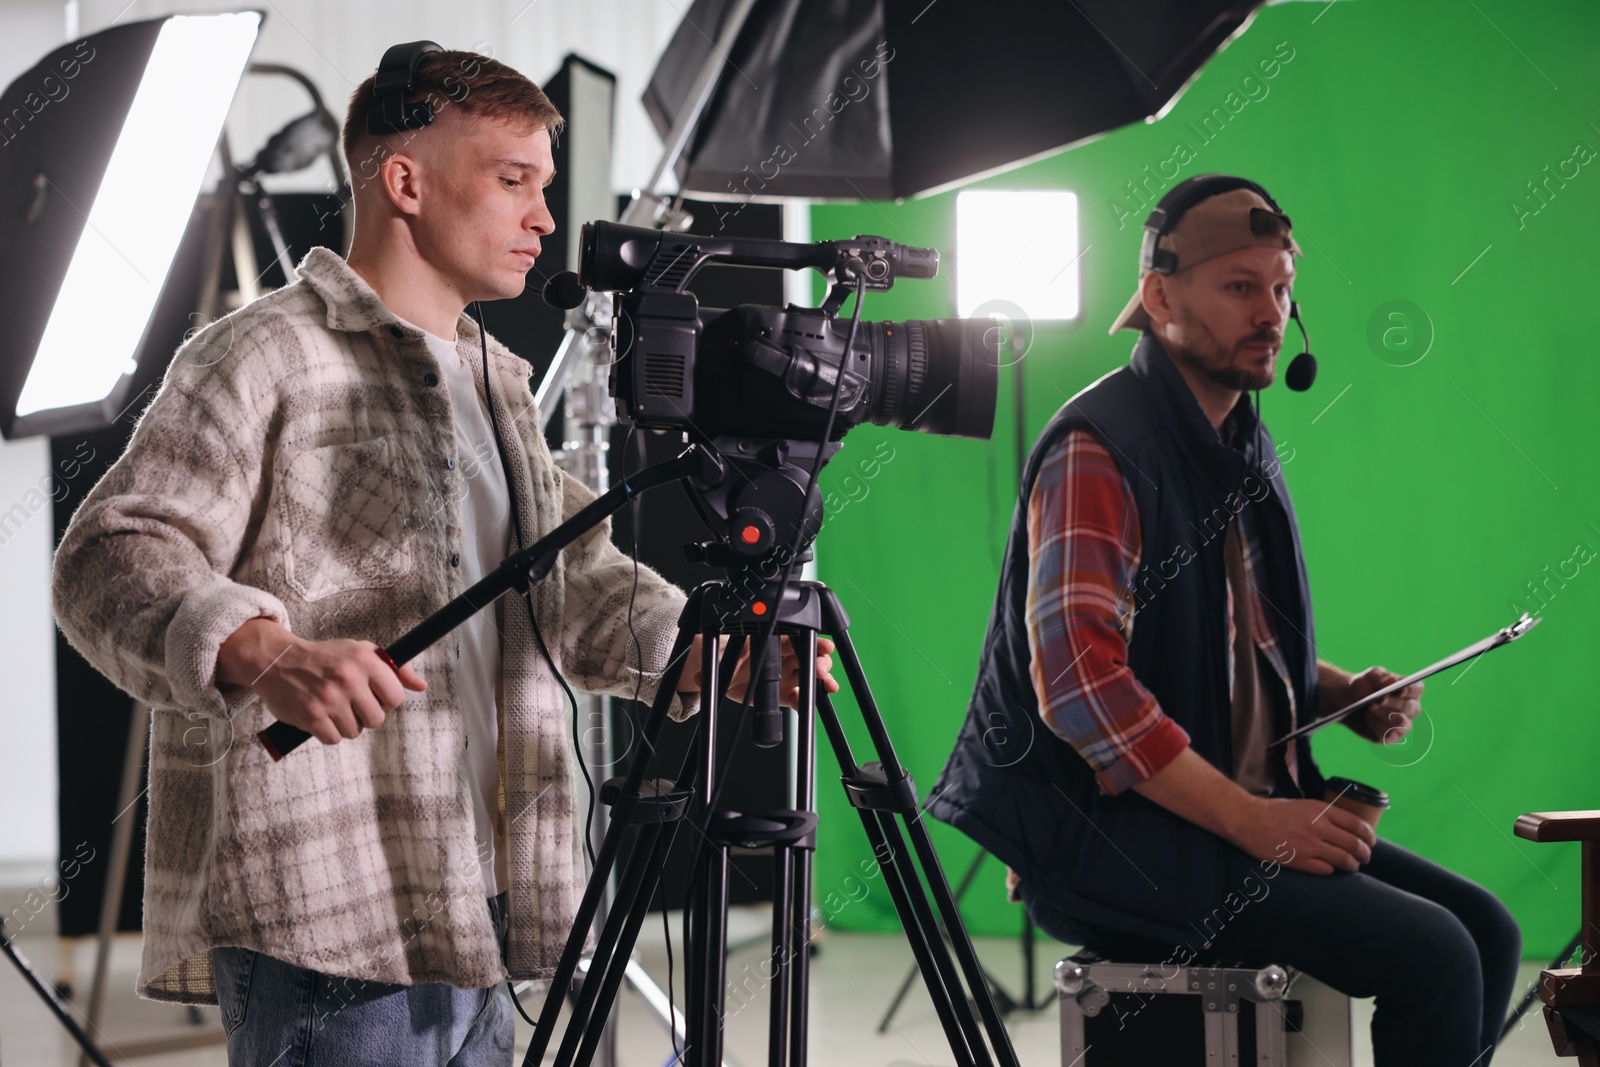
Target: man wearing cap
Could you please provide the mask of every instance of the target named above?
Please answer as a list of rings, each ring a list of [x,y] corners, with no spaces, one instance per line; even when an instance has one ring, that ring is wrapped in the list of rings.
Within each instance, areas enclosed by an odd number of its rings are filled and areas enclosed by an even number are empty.
[[[1272,745],[1298,723],[1339,708],[1398,679],[1378,666],[1354,675],[1318,658],[1299,532],[1274,443],[1248,396],[1274,382],[1299,251],[1288,219],[1261,187],[1241,178],[1205,174],[1174,187],[1147,221],[1139,288],[1111,328],[1141,330],[1131,361],[1068,401],[1042,433],[1027,464],[969,715],[927,807],[1009,865],[1013,890],[1042,930],[1121,958],[1178,968],[1217,961],[1274,962],[1302,969],[1351,996],[1378,998],[1372,1033],[1376,1064],[1482,1065],[1499,1032],[1521,954],[1515,921],[1488,891],[1377,836],[1359,815],[1330,803],[1307,739]],[[1418,685],[1389,696],[1347,725],[1375,744],[1396,744],[1420,712]]]

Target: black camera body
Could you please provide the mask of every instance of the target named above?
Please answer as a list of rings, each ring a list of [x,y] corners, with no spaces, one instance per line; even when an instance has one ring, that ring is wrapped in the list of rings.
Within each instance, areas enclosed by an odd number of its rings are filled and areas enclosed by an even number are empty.
[[[694,547],[693,559],[743,569],[763,584],[778,570],[805,559],[825,517],[815,473],[836,453],[847,430],[866,421],[937,434],[986,438],[993,428],[999,354],[987,321],[949,320],[874,322],[838,316],[849,294],[887,291],[898,277],[931,278],[938,272],[938,253],[868,236],[806,244],[748,238],[708,237],[593,221],[582,228],[580,282],[587,289],[616,292],[609,387],[621,413],[639,427],[678,431],[722,455],[731,474],[715,485],[691,484],[691,498],[716,540]],[[744,305],[728,310],[702,308],[685,286],[701,266],[712,263],[823,271],[833,284],[820,308]]]
[[[851,326],[837,314],[851,291],[886,292],[898,277],[931,278],[938,273],[938,253],[868,236],[806,244],[745,238],[705,237],[597,222],[584,226],[580,279],[587,288],[618,291],[610,387],[623,413],[637,424],[656,429],[680,429],[702,440],[731,435],[819,440],[838,395],[830,438],[836,442],[852,427],[866,421],[944,435],[985,438],[992,432],[998,358],[985,358],[986,325],[958,319],[857,324],[853,352],[844,352]],[[738,265],[819,269],[833,282],[829,298],[821,308],[742,306],[728,310],[705,309],[683,288],[701,265],[713,261]]]

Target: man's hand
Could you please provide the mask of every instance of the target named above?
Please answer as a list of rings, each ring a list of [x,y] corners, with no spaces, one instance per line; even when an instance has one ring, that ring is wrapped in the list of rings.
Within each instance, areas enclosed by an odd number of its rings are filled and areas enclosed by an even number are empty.
[[[788,707],[796,707],[799,702],[799,662],[789,639],[786,635],[781,639],[782,657],[781,703]],[[678,687],[678,692],[698,692],[701,688],[701,661],[702,635],[695,635]],[[831,674],[832,663],[831,652],[835,650],[835,643],[828,638],[819,636],[815,673],[827,693],[837,693],[840,687]],[[748,689],[750,670],[748,643],[736,666],[728,685],[728,698],[742,703]],[[723,636],[719,643],[724,647],[728,637]]]
[[[402,705],[406,690],[424,691],[428,684],[408,665],[400,667],[398,675],[378,655],[378,646],[370,642],[345,639],[310,641],[294,635],[269,619],[253,619],[242,626],[222,644],[217,660],[217,683],[223,689],[244,687],[253,690],[273,717],[308,732],[326,745],[358,737],[363,729],[381,726],[386,712]]]
[[[1319,800],[1251,797],[1252,803],[1231,828],[1229,840],[1256,860],[1275,861],[1291,869],[1325,876],[1336,870],[1354,872],[1371,858],[1371,850],[1377,839],[1371,826],[1353,813]]]
[[[1365,710],[1363,714],[1345,721],[1358,734],[1383,745],[1397,744],[1407,736],[1421,712],[1420,699],[1424,683],[1418,682],[1384,698]],[[1398,681],[1402,676],[1375,665],[1358,674],[1349,677],[1332,710],[1345,706]]]
[[[1370,826],[1353,813],[1318,800],[1257,797],[1248,793],[1190,748],[1185,748],[1176,758],[1147,779],[1134,783],[1132,788],[1154,802],[1226,840],[1256,860],[1274,861],[1295,870],[1326,876],[1336,870],[1353,871],[1369,860],[1377,837]]]

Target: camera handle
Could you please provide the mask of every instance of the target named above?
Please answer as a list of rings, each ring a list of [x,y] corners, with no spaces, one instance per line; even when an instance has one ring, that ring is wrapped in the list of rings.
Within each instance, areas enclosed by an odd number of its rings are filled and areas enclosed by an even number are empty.
[[[603,784],[601,799],[612,807],[610,823],[522,1064],[542,1064],[584,953],[584,944],[612,872],[620,867],[619,888],[580,983],[554,1062],[559,1067],[590,1064],[661,877],[661,861],[685,818],[698,832],[687,908],[685,1062],[693,1067],[721,1064],[725,1001],[729,857],[734,851],[772,854],[775,878],[770,987],[769,1067],[804,1067],[806,1060],[811,855],[815,848],[813,715],[818,716],[841,769],[845,793],[861,818],[877,864],[958,1065],[965,1067],[1018,1067],[1018,1061],[926,829],[914,784],[896,756],[848,631],[848,618],[832,590],[818,582],[794,582],[778,607],[774,638],[788,636],[802,664],[815,661],[818,633],[830,634],[878,759],[858,765],[829,695],[820,691],[813,672],[801,671],[794,809],[754,812],[716,808],[720,719],[727,699],[725,673],[748,641],[774,624],[749,608],[756,602],[730,582],[711,582],[694,589],[679,619],[679,633],[628,773]],[[696,632],[702,636],[702,707],[687,783],[645,777]],[[727,650],[717,654],[722,635],[731,635]],[[632,843],[623,861],[623,839],[631,834]]]
[[[696,442],[675,458],[642,470],[601,495],[527,549],[511,554],[493,571],[379,652],[396,670],[512,589],[520,592],[546,576],[562,550],[617,511],[635,495],[668,483],[690,480],[713,485],[725,477],[726,463],[713,449]],[[281,760],[312,735],[279,719],[256,734],[259,741],[275,762]]]

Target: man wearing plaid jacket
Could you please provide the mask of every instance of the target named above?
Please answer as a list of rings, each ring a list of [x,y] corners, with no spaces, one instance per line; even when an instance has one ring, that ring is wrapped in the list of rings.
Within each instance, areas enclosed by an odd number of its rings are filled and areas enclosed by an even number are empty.
[[[153,709],[141,996],[221,1006],[233,1063],[509,1064],[514,1023],[505,981],[551,975],[586,883],[572,745],[562,691],[537,649],[541,636],[558,670],[588,692],[653,699],[685,597],[657,574],[619,553],[603,524],[568,547],[528,601],[505,598],[395,672],[377,653],[513,551],[513,529],[530,545],[593,498],[551,463],[529,386],[530,365],[481,334],[466,305],[520,294],[553,222],[542,193],[553,174],[549,140],[562,120],[541,90],[512,69],[475,53],[436,51],[423,58],[412,100],[430,100],[436,116],[424,129],[372,136],[373,78],[354,91],[343,138],[355,190],[356,234],[347,259],[323,248],[306,255],[292,284],[207,327],[181,349],[125,452],[76,513],[56,554],[53,601],[61,629],[94,666]],[[277,718],[319,739],[274,764],[253,736]],[[699,656],[691,653],[671,713],[680,719],[696,708]],[[788,658],[785,694],[798,682]],[[497,460],[494,423],[508,460]]]

